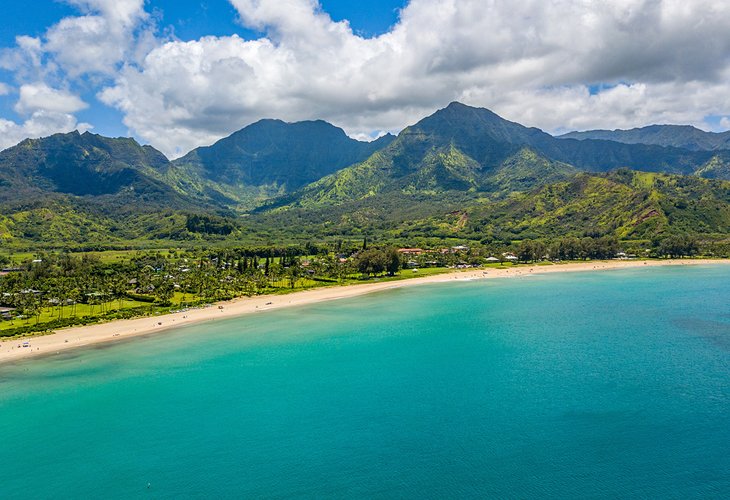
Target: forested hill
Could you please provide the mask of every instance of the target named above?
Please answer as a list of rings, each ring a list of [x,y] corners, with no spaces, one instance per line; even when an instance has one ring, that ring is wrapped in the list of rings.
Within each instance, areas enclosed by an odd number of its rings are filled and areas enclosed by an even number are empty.
[[[558,139],[536,128],[528,128],[500,117],[487,109],[470,107],[456,102],[404,130],[401,135],[409,135],[411,142],[420,141],[421,146],[441,148],[452,144],[458,149],[484,167],[493,167],[523,147],[528,147],[550,160],[563,162],[585,171],[602,172],[625,167],[638,170],[670,173],[691,174],[697,171],[714,157],[719,155],[724,161],[730,159],[730,152],[693,151],[674,147],[664,147],[648,144],[626,144],[621,142],[589,139],[582,140]],[[409,160],[418,161],[418,150]]]
[[[142,205],[186,207],[195,203],[176,194],[174,190],[161,179],[169,163],[166,157],[151,146],[141,146],[133,138],[109,138],[89,133],[72,132],[39,139],[28,139],[15,146],[0,152],[0,203],[7,207],[26,204],[33,201],[42,201],[64,195],[83,197],[88,201],[98,200],[102,204],[123,205],[132,202],[140,209]]]
[[[250,208],[273,196],[291,192],[349,165],[364,160],[376,151],[388,145],[395,138],[390,134],[371,142],[357,141],[347,136],[343,130],[321,120],[288,123],[278,120],[261,120],[209,146],[197,148],[173,163],[178,178],[170,178],[171,182],[183,192],[209,196],[224,203]]]
[[[447,107],[403,130],[392,143],[363,162],[341,170],[306,187],[299,192],[269,203],[270,207],[334,204],[395,191],[433,193],[453,190],[504,194],[514,191],[522,191],[565,178],[579,171],[602,172],[620,168],[669,173],[693,174],[716,178],[727,178],[730,152],[693,151],[649,145],[633,145],[601,140],[558,139],[536,128],[528,128],[500,117],[487,109],[475,108],[453,102]]]
[[[648,238],[680,231],[720,237],[726,233],[727,185],[719,180],[730,179],[730,152],[699,140],[720,137],[699,135],[685,127],[661,127],[662,144],[635,144],[601,139],[556,138],[540,130],[503,119],[491,111],[455,102],[399,132],[398,137],[386,136],[370,143],[350,139],[343,130],[322,121],[287,123],[277,120],[261,120],[209,146],[198,148],[172,163],[155,149],[128,138],[110,138],[78,132],[25,141],[0,153],[0,238],[7,243],[79,244],[155,240],[261,240],[369,234],[403,238],[446,234],[479,239],[479,230],[498,238],[522,238],[547,232],[574,234],[599,230],[619,236]],[[575,210],[589,214],[592,205],[599,206],[602,219],[564,215]],[[633,182],[618,182],[615,171],[632,172]],[[643,217],[638,200],[658,202]],[[482,215],[500,224],[471,224]],[[544,198],[551,192],[562,192],[557,204]],[[668,190],[667,186],[693,186],[690,198],[683,189]],[[648,172],[656,188],[647,189],[640,184],[650,178]],[[451,214],[459,214],[453,231]],[[633,138],[650,141],[649,134]],[[688,132],[696,140],[687,144]]]
[[[675,147],[695,151],[730,150],[730,131],[719,133],[707,132],[688,125],[653,125],[645,127],[623,130],[593,130],[578,132],[571,132],[557,137],[563,139],[576,139],[580,140],[591,139],[605,140],[631,144],[642,144]]]
[[[652,241],[674,235],[695,235],[715,241],[725,240],[730,234],[730,182],[687,176],[640,172],[626,169],[606,173],[577,173],[562,180],[539,186],[531,190],[511,192],[508,196],[492,198],[479,193],[454,190],[438,192],[389,192],[328,205],[293,206],[256,215],[246,221],[255,232],[267,231],[278,236],[317,241],[333,237],[377,237],[403,245],[422,244],[427,246],[440,241],[460,241],[475,244],[508,243],[528,239],[545,239],[571,237],[610,237],[619,239]]]

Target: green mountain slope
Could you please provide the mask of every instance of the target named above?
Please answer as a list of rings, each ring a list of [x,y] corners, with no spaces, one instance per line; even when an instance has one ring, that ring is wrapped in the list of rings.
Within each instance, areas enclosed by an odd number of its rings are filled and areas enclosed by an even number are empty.
[[[699,172],[708,177],[724,178],[730,173],[726,167],[730,159],[727,152],[716,153],[655,146],[622,144],[617,142],[598,140],[557,139],[539,130],[505,120],[488,110],[452,103],[447,107],[403,130],[392,143],[363,162],[344,169],[270,205],[281,206],[288,204],[307,206],[320,203],[332,204],[396,190],[409,193],[456,190],[495,193],[526,190],[538,185],[556,181],[579,170],[599,172],[625,167],[648,171],[688,174]]]
[[[730,149],[730,131],[721,133],[707,132],[688,125],[653,125],[645,127],[623,130],[619,129],[613,130],[594,130],[579,132],[571,132],[560,136],[557,138],[569,138],[581,140],[590,139],[606,140],[630,144],[639,144],[667,146],[695,151],[705,151],[726,150]]]
[[[137,240],[172,239],[196,239],[200,235],[188,230],[188,217],[193,214],[215,214],[220,208],[204,200],[184,196],[165,183],[164,178],[170,165],[163,154],[149,146],[140,146],[135,140],[126,138],[112,139],[88,133],[57,134],[43,139],[26,140],[15,146],[0,152],[0,238],[5,244],[54,246],[100,246]]]
[[[397,138],[386,137],[368,144],[350,139],[342,130],[321,121],[288,124],[274,119],[258,122],[209,147],[197,149],[172,163],[155,149],[125,138],[113,139],[87,133],[58,134],[44,139],[27,140],[0,153],[0,240],[10,244],[79,245],[112,245],[153,240],[187,240],[270,241],[376,235],[406,242],[413,238],[507,240],[565,235],[604,235],[643,239],[684,232],[715,237],[730,233],[728,184],[720,179],[730,179],[730,152],[697,150],[589,139],[555,138],[544,132],[505,120],[488,110],[454,103],[402,131]]]
[[[706,163],[714,156],[719,155],[724,158],[730,158],[730,153],[724,152],[691,151],[683,149],[640,144],[626,144],[612,141],[592,140],[558,139],[536,128],[529,128],[502,118],[487,109],[470,107],[459,103],[453,103],[404,131],[404,133],[415,133],[428,137],[431,144],[439,147],[453,141],[461,151],[485,167],[497,165],[523,147],[532,149],[545,158],[569,164],[581,170],[597,172],[602,172],[624,167],[640,170],[672,173],[691,174],[701,165]]]
[[[192,207],[194,203],[181,197],[161,179],[169,162],[160,152],[149,146],[140,146],[134,139],[124,138],[112,139],[93,134],[73,132],[66,134],[57,134],[43,139],[28,139],[15,146],[0,152],[0,205],[22,205],[31,201],[62,197],[66,195],[98,200],[101,204],[125,207],[132,202],[137,209],[141,206]]]
[[[250,208],[270,197],[291,192],[349,165],[363,160],[392,141],[393,137],[388,135],[370,143],[357,141],[348,137],[343,130],[323,121],[311,121],[288,123],[278,120],[261,120],[207,147],[197,148],[173,163],[173,168],[166,178],[183,193],[203,195],[230,205],[240,205]]]
[[[714,238],[730,234],[730,182],[704,179],[698,177],[651,173],[622,169],[608,174],[578,173],[561,181],[540,186],[533,191],[513,193],[498,199],[464,191],[444,191],[440,193],[405,193],[392,191],[341,204],[289,207],[254,216],[247,222],[252,230],[296,238],[324,238],[337,235],[349,236],[376,235],[404,243],[422,238],[440,240],[447,238],[487,242],[570,236],[613,236],[624,239],[650,239],[675,234],[695,234]]]
[[[532,193],[522,193],[500,203],[474,205],[469,211],[470,224],[464,231],[501,239],[518,239],[564,235],[579,236],[591,235],[596,236],[610,235],[626,239],[649,239],[660,235],[684,233],[710,235],[727,234],[730,229],[730,182],[702,179],[695,177],[639,172],[626,169],[600,176],[581,173],[569,180],[546,186]]]
[[[437,193],[446,191],[505,192],[528,189],[539,184],[553,181],[576,172],[574,168],[562,162],[553,161],[541,155],[533,147],[524,145],[553,139],[537,129],[530,129],[502,119],[487,110],[472,108],[454,102],[447,108],[402,131],[392,143],[363,162],[341,170],[306,187],[299,192],[276,202],[274,206],[293,204],[299,206],[310,206],[318,204],[333,204],[395,191],[406,193]]]

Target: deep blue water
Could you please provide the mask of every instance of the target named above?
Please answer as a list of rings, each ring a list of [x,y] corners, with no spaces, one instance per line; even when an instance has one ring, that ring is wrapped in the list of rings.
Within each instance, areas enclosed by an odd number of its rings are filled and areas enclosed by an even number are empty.
[[[0,368],[0,498],[381,497],[414,498],[516,497],[601,498],[730,498],[730,266],[707,266],[553,275],[412,287],[357,298],[209,323],[118,344]]]

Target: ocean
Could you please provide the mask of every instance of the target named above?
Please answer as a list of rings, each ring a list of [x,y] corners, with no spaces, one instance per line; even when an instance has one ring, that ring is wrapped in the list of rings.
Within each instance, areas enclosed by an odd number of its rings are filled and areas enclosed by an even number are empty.
[[[730,266],[686,266],[546,275],[406,287],[354,298],[212,322],[45,358],[0,367],[0,498],[552,498],[730,498]]]

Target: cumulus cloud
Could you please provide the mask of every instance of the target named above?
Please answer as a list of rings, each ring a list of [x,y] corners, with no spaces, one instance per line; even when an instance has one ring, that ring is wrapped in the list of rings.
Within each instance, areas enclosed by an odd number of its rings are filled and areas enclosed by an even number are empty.
[[[316,0],[230,0],[243,24],[265,34],[257,40],[247,40],[235,35],[184,41],[154,38],[143,0],[65,0],[83,10],[81,16],[67,18],[50,28],[44,37],[19,39],[15,52],[0,54],[0,67],[9,67],[23,60],[28,83],[48,80],[48,75],[59,71],[72,80],[88,73],[108,77],[97,96],[99,100],[122,111],[125,124],[139,137],[175,157],[198,145],[207,144],[263,117],[293,120],[323,118],[343,127],[353,137],[369,137],[400,129],[453,100],[490,108],[509,119],[557,133],[571,129],[631,127],[655,123],[690,123],[707,127],[706,116],[730,116],[730,33],[730,4],[723,0],[615,0],[608,2],[585,0],[411,0],[401,11],[398,22],[384,35],[367,38],[354,33],[347,21],[334,22]]]
[[[16,38],[16,46],[0,51],[0,67],[14,72],[17,80],[37,79],[51,77],[72,79],[85,75],[93,74],[114,76],[122,63],[134,60],[138,43],[146,41],[153,26],[149,24],[150,16],[144,11],[144,0],[66,0],[66,2],[77,7],[83,15],[66,17],[48,28],[42,37],[32,37],[21,35]]]
[[[15,47],[0,50],[0,68],[11,72],[18,86],[18,99],[12,109],[21,116],[21,122],[0,118],[0,149],[10,146],[27,137],[39,137],[59,132],[91,129],[91,124],[80,123],[73,114],[89,106],[70,89],[73,85],[84,87],[102,78],[114,78],[122,64],[135,60],[138,46],[149,47],[148,41],[150,28],[146,23],[150,17],[144,10],[144,0],[65,0],[79,9],[82,15],[66,17],[47,29],[44,35],[37,37],[17,35]],[[7,84],[0,83],[0,95],[10,94],[11,90]]]
[[[64,18],[48,30],[45,36],[44,50],[52,55],[55,62],[69,75],[74,76],[86,73],[115,74],[118,64],[128,59],[135,45],[136,29],[148,17],[144,10],[144,0],[68,0],[68,2],[82,9],[87,15]]]
[[[266,33],[260,40],[245,40],[236,36],[208,37],[189,42],[169,41],[151,50],[139,64],[126,66],[113,84],[98,94],[102,101],[123,110],[127,127],[174,157],[198,145],[206,144],[264,116],[293,120],[322,117],[342,126],[353,136],[371,136],[384,131],[396,131],[453,100],[490,108],[508,118],[555,132],[575,128],[639,126],[654,122],[702,123],[706,114],[730,114],[730,101],[726,92],[730,62],[730,5],[722,1],[700,0],[690,3],[678,0],[619,0],[612,2],[587,2],[583,0],[527,0],[522,2],[467,0],[413,0],[401,11],[399,22],[387,33],[367,39],[355,34],[346,21],[334,22],[315,0],[230,0],[245,25]]]
[[[19,92],[19,99],[14,107],[15,111],[21,114],[29,114],[39,111],[47,111],[53,113],[74,113],[89,106],[77,96],[67,91],[59,89],[54,89],[43,83],[27,84],[21,86]]]

